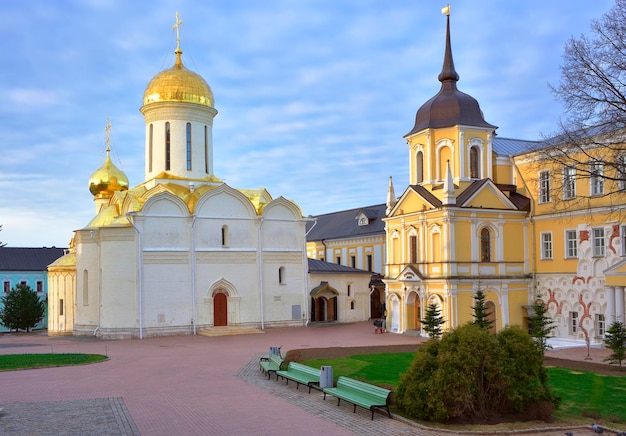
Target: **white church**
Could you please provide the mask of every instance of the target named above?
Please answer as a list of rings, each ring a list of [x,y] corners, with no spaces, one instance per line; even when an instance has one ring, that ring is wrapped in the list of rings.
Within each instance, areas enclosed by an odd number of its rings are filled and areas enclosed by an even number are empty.
[[[212,126],[217,113],[211,88],[203,78],[183,65],[180,41],[178,37],[174,66],[155,75],[145,89],[141,111],[145,119],[145,177],[142,183],[130,189],[127,177],[110,160],[108,138],[106,161],[90,178],[89,188],[94,197],[96,215],[84,228],[74,231],[70,252],[48,267],[49,292],[48,297],[48,335],[87,335],[110,339],[137,338],[166,335],[191,334],[221,326],[246,326],[255,327],[301,325],[307,316],[308,294],[305,228],[306,220],[296,204],[282,197],[274,198],[264,189],[236,189],[224,183],[213,174]]]

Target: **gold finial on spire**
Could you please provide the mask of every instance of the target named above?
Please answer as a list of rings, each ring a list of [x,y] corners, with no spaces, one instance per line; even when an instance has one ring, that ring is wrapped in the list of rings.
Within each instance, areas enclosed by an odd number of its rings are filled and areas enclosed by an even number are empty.
[[[176,30],[177,44],[177,51],[181,50],[180,49],[180,34],[179,29],[183,21],[179,19],[179,15],[177,11],[176,14],[176,19],[175,23],[171,29]]]
[[[107,123],[105,127],[105,138],[106,150],[107,152],[110,151],[110,131],[112,126],[110,122],[109,117],[107,117]]]
[[[441,13],[443,14],[447,14],[445,15],[450,16],[450,6],[448,3],[448,5],[443,8],[442,7]]]

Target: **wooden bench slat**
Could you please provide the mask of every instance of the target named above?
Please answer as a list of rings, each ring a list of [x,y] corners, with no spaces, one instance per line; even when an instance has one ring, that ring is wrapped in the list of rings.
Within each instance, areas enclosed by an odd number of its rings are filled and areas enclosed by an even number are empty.
[[[372,421],[374,417],[374,410],[377,408],[386,408],[389,418],[391,418],[388,402],[391,391],[386,389],[363,382],[345,377],[339,376],[336,387],[323,389],[325,399],[327,393],[337,398],[339,406],[341,398],[354,405],[354,412],[356,412],[356,405],[368,409],[372,412]]]
[[[283,359],[277,355],[271,355],[268,360],[260,360],[259,365],[260,363],[260,370],[264,371],[268,375],[268,379],[271,378],[271,373],[275,373],[281,369],[283,363]]]
[[[297,389],[299,388],[299,384],[303,384],[309,386],[309,394],[312,387],[319,386],[320,380],[321,370],[317,369],[295,362],[290,362],[286,370],[281,370],[276,372],[277,377],[281,377],[287,380],[286,385],[290,379],[291,380],[297,382]]]

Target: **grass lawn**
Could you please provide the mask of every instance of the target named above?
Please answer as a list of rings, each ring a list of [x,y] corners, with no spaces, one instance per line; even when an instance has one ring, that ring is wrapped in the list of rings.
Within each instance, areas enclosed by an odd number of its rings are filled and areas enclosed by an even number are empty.
[[[602,419],[617,423],[626,423],[626,377],[600,375],[590,372],[578,371],[562,368],[552,367],[547,369],[551,386],[556,394],[562,398],[562,403],[554,414],[556,420],[567,422],[597,420]],[[335,379],[339,376],[345,376],[361,380],[395,390],[401,375],[409,368],[413,359],[414,353],[383,353],[377,354],[357,355],[335,359],[312,359],[302,362],[312,367],[332,366]]]
[[[61,353],[57,354],[22,354],[0,355],[0,371],[52,367],[88,364],[108,360],[107,356],[95,354],[66,354]]]

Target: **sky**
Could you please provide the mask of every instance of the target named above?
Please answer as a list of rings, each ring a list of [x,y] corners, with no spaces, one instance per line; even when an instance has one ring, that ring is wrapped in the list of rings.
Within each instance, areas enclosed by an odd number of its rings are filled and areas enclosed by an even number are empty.
[[[180,35],[184,66],[201,75],[212,88],[218,113],[213,126],[214,174],[234,188],[248,189],[266,188],[274,198],[282,196],[297,203],[305,216],[385,203],[389,176],[393,176],[396,195],[402,194],[408,183],[408,151],[404,135],[411,131],[418,108],[439,91],[438,75],[442,68],[446,19],[440,12],[445,2],[406,0],[161,0],[139,1],[115,0],[31,0],[16,2],[0,0],[0,38],[4,47],[0,67],[0,241],[12,247],[67,247],[74,231],[86,226],[96,213],[88,185],[89,176],[104,163],[107,117],[112,125],[110,136],[112,162],[127,174],[131,187],[144,182],[144,120],[139,110],[147,83],[160,71],[173,65],[176,36],[173,27],[176,11],[182,20]],[[496,125],[499,137],[538,140],[554,131],[564,109],[550,91],[549,84],[558,85],[564,45],[569,38],[587,34],[592,20],[598,19],[613,6],[613,1],[480,0],[451,2],[451,41],[459,89],[477,99],[487,122]]]

